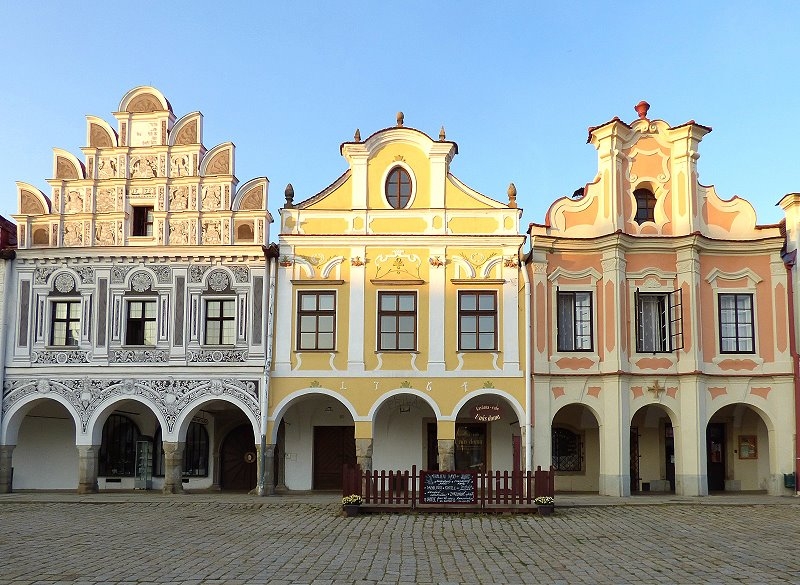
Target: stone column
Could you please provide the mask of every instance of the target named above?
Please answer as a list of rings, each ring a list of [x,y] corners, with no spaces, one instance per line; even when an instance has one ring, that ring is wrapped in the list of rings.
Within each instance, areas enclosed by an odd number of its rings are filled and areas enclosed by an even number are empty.
[[[0,445],[0,493],[10,493],[12,490],[12,473],[13,469],[12,464],[12,453],[16,445]]]
[[[263,476],[263,484],[258,486],[258,495],[262,496],[275,495],[275,456],[276,446],[273,444],[266,444],[265,452],[265,456],[262,460],[261,451],[261,444],[256,445],[257,457],[257,476],[260,480]],[[264,466],[264,470],[260,469],[263,460]]]
[[[101,445],[77,445],[79,460],[79,478],[77,490],[78,494],[94,493],[98,493],[98,456]]]
[[[438,439],[438,456],[439,470],[444,471],[455,470],[455,439]]]
[[[162,493],[167,494],[179,494],[184,493],[182,481],[183,457],[185,446],[185,442],[171,442],[163,441],[164,459],[164,481]]]
[[[355,438],[356,454],[356,459],[357,463],[360,467],[362,472],[372,471],[373,438]]]

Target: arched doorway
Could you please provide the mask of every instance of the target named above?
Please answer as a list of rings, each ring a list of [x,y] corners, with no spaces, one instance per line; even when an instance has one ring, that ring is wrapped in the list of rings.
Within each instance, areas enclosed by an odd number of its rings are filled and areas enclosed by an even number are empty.
[[[73,417],[62,404],[54,400],[44,399],[36,401],[21,421],[12,457],[13,464],[12,490],[48,490],[75,489],[78,483],[78,454],[75,444],[76,430]]]
[[[141,453],[137,452],[137,442],[141,441],[151,443],[147,448],[152,449],[153,438],[159,426],[159,422],[154,412],[145,404],[136,400],[125,399],[111,404],[98,416],[91,431],[94,440],[100,443],[98,454],[98,489],[103,490],[133,489],[142,486],[139,482],[140,478],[152,476],[152,458],[141,457]]]
[[[435,414],[432,408],[424,399],[412,394],[403,393],[389,397],[381,403],[375,413],[373,424],[373,445],[372,466],[374,470],[410,470],[414,465],[419,469],[437,469],[438,463],[437,427]]]
[[[748,405],[740,403],[726,406],[717,411],[709,420],[706,430],[706,446],[708,492],[769,491],[771,473],[770,466],[769,432],[767,425],[761,413]]]
[[[321,393],[308,393],[297,397],[281,409],[276,421],[278,425],[276,452],[283,455],[278,461],[278,485],[290,490],[331,489],[341,489],[343,465],[356,463],[355,424],[350,410],[336,397]]]
[[[600,441],[598,420],[589,408],[580,404],[571,404],[563,407],[555,414],[551,427],[551,455],[552,465],[555,472],[555,490],[563,492],[599,492],[600,460]]]
[[[651,404],[642,407],[632,416],[630,434],[630,454],[631,493],[646,493],[650,492],[675,493],[676,454],[673,422],[668,412],[662,406]]]
[[[228,433],[222,443],[220,450],[220,484],[223,489],[232,490],[248,491],[256,488],[257,474],[257,454],[254,433],[250,424],[246,423],[236,427]]]

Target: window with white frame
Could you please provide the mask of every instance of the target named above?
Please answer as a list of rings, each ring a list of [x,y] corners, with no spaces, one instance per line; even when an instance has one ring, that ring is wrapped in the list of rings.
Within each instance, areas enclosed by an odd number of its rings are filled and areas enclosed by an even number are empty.
[[[157,313],[157,304],[156,300],[137,300],[127,300],[125,342],[128,345],[139,345],[154,346],[156,343],[157,331],[156,319]]]
[[[411,176],[407,170],[400,166],[395,166],[389,173],[386,178],[385,185],[385,196],[388,203],[395,209],[403,209],[408,205],[412,192],[412,181]]]
[[[236,337],[236,320],[235,316],[236,306],[236,301],[233,299],[205,299],[205,330],[204,343],[207,345],[234,345]]]
[[[378,351],[416,351],[416,292],[378,292]]]
[[[669,353],[683,348],[682,311],[682,291],[678,289],[670,292],[644,293],[637,291],[635,295],[636,339],[636,352],[641,353]]]
[[[720,353],[755,353],[755,347],[753,301],[753,295],[749,293],[718,293]]]
[[[593,347],[592,324],[592,293],[584,291],[559,291],[557,295],[557,351],[591,351]]]
[[[296,342],[298,351],[333,350],[335,346],[335,326],[336,314],[335,307],[336,301],[335,292],[329,291],[304,291],[298,293],[297,330],[297,338]]]
[[[486,292],[470,291],[458,291],[459,342],[459,351],[477,350],[482,351],[493,351],[497,349],[497,293],[493,291]]]
[[[54,346],[77,346],[80,335],[80,324],[81,302],[78,300],[59,300],[51,302],[52,314],[50,344]]]

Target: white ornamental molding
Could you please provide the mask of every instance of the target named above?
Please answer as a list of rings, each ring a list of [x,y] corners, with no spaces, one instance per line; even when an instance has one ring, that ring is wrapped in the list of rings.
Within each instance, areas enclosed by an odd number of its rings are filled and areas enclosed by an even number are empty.
[[[57,291],[63,293],[68,293],[74,291],[76,286],[75,280],[70,274],[66,273],[60,273],[55,279],[54,286]]]
[[[112,284],[119,284],[124,283],[127,274],[135,267],[131,265],[129,266],[113,266],[111,274],[111,280]]]
[[[189,361],[196,363],[230,363],[243,362],[247,360],[247,350],[241,349],[228,349],[224,350],[198,350],[189,352]]]
[[[134,349],[130,350],[113,350],[109,356],[110,363],[165,363],[169,361],[169,354],[168,350],[152,349]]]
[[[49,267],[45,268],[36,268],[34,274],[34,284],[46,284],[50,276],[57,269],[54,267]]]
[[[131,288],[136,292],[144,292],[150,290],[152,287],[152,278],[149,273],[143,271],[139,271],[132,275],[130,282],[131,282]]]
[[[191,405],[203,402],[203,398],[225,396],[234,398],[251,412],[257,420],[261,416],[258,395],[258,381],[227,378],[208,380],[178,380],[170,378],[157,380],[123,379],[43,379],[27,378],[6,380],[3,387],[2,413],[3,417],[18,403],[36,395],[56,394],[62,396],[76,412],[83,432],[87,432],[89,422],[93,414],[105,403],[120,397],[135,396],[162,414],[170,433],[173,429],[182,412]]]
[[[40,350],[31,352],[31,357],[32,363],[39,364],[58,364],[62,365],[71,364],[82,364],[89,363],[89,351],[83,350]]]

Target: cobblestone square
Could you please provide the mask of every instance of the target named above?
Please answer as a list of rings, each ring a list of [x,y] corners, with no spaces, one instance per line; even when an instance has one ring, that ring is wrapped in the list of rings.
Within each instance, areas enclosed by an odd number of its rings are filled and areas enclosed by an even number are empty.
[[[215,585],[262,584],[561,583],[800,583],[800,504],[790,498],[770,498],[715,504],[638,499],[637,505],[560,507],[550,519],[531,515],[465,515],[385,514],[343,518],[336,496],[297,498],[210,495],[160,496],[134,494],[85,497],[23,497],[14,494],[0,498],[0,584],[156,584]]]

